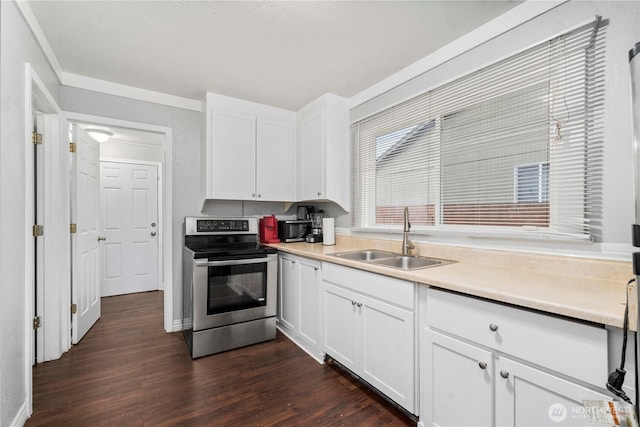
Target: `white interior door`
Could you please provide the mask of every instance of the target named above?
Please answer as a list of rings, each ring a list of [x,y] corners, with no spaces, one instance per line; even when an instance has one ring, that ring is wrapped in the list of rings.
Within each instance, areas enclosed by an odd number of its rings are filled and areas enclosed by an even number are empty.
[[[101,296],[107,296],[154,290],[159,289],[158,280],[158,175],[157,166],[153,165],[112,162],[101,162],[101,213],[102,235],[106,238],[103,250]]]
[[[72,140],[75,144],[76,150],[72,157],[72,191],[71,204],[72,222],[76,224],[76,233],[72,233],[72,304],[75,304],[75,311],[72,315],[72,340],[74,344],[78,343],[81,339],[99,318],[101,313],[100,296],[100,263],[98,233],[100,179],[99,172],[99,143],[90,136],[76,124],[72,124]]]

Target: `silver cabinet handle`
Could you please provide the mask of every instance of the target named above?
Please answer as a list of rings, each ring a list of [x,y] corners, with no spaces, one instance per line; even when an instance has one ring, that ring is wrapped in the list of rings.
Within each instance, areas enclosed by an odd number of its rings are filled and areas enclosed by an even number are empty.
[[[100,241],[106,241],[106,236],[98,236],[97,240]]]
[[[487,363],[485,362],[479,362],[479,365],[480,369],[484,369],[483,370],[487,368]]]
[[[317,267],[312,267],[314,268],[314,272],[315,270],[316,272],[320,269]]]
[[[358,308],[362,307],[362,303],[358,302],[357,305],[357,307],[360,307]]]
[[[152,235],[150,236],[156,236],[157,233],[154,231],[153,230],[150,234]]]
[[[353,307],[354,306],[356,305],[356,301],[351,301]]]
[[[500,371],[500,376],[503,378],[507,379],[509,376],[509,372],[504,370]]]
[[[257,197],[260,198],[261,198],[261,194],[258,194]]]
[[[489,327],[490,330],[494,332],[498,330],[498,325],[494,324],[490,324]]]
[[[151,227],[156,227],[156,223],[154,222],[152,222],[151,225]]]
[[[255,198],[256,194],[257,193],[252,193],[251,196],[253,198]]]
[[[320,196],[321,196],[322,193],[321,192],[317,192],[317,195]]]

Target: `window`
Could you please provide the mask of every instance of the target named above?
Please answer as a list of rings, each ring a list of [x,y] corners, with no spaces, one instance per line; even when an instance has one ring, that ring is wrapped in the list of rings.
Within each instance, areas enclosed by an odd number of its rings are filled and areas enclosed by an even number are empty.
[[[514,203],[548,203],[549,199],[549,163],[537,163],[539,164],[516,166],[514,169]]]
[[[597,230],[601,185],[604,39],[604,28],[596,21],[473,72],[353,124],[352,128],[353,194],[353,226],[371,228],[402,224],[404,206],[409,207],[412,226],[445,229],[502,230],[507,229],[591,239]]]

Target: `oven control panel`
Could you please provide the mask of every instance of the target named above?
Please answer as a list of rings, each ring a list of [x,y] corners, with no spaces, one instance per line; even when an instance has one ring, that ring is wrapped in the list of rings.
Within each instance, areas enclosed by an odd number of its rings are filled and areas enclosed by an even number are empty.
[[[257,227],[257,218],[222,218],[200,217],[185,217],[185,229],[186,235],[209,234],[255,234],[258,232]]]
[[[249,231],[249,227],[248,220],[197,220],[197,232],[210,232],[231,231],[235,232],[240,231]]]

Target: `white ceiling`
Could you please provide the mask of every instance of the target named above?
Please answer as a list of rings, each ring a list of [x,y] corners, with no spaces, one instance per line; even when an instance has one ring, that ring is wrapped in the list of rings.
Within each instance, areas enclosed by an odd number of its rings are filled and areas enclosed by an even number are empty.
[[[65,1],[27,1],[64,72],[198,100],[208,91],[296,111],[323,93],[330,92],[347,97],[354,95],[516,6],[519,1],[272,1]]]

